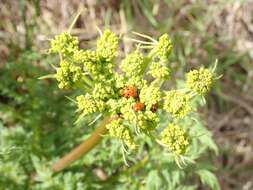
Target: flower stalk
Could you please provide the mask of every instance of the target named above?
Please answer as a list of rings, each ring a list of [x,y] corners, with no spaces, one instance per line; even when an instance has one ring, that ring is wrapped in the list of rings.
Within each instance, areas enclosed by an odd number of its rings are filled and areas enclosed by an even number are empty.
[[[105,126],[113,120],[115,118],[106,117],[101,123],[100,125],[90,137],[77,147],[72,150],[71,152],[66,155],[56,163],[54,164],[52,168],[54,172],[58,172],[62,170],[81,157],[86,154],[96,146],[100,142],[103,137],[103,135],[107,133],[108,130],[107,129]]]

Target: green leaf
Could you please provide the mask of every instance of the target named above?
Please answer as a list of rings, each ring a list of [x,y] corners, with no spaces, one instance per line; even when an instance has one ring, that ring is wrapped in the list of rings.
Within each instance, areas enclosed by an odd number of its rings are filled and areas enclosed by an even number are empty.
[[[157,170],[151,170],[153,171],[149,172],[146,183],[146,188],[144,189],[151,190],[156,190],[160,189],[162,182],[159,175]]]
[[[214,190],[220,190],[219,182],[218,181],[216,176],[211,172],[208,170],[202,169],[195,172],[199,175],[199,176],[202,183],[209,186],[210,187]]]
[[[40,80],[52,78],[55,78],[55,74],[47,74],[49,75],[45,75],[38,78]]]
[[[218,154],[218,148],[215,142],[213,141],[211,132],[206,129],[201,122],[200,123],[199,120],[195,126],[196,131],[200,136],[198,138],[200,142],[204,145],[205,145],[209,148],[214,151],[217,156]]]

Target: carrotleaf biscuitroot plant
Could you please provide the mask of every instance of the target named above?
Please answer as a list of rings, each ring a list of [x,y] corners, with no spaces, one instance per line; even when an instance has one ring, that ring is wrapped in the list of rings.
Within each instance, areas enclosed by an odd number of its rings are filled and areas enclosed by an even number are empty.
[[[215,73],[216,63],[210,68],[205,68],[195,69],[186,73],[185,80],[180,87],[176,86],[171,87],[173,75],[173,68],[169,61],[173,49],[173,45],[169,35],[164,34],[156,40],[146,35],[138,33],[134,33],[137,37],[143,40],[133,39],[136,44],[136,48],[131,52],[124,56],[119,52],[120,39],[116,34],[109,30],[105,30],[102,34],[100,30],[100,36],[96,43],[96,47],[88,50],[80,49],[79,46],[78,38],[73,36],[68,32],[64,32],[51,40],[51,44],[50,53],[58,53],[60,58],[60,64],[56,69],[56,73],[52,75],[58,82],[59,89],[77,90],[80,94],[73,100],[76,104],[78,117],[77,122],[81,122],[84,117],[94,117],[92,124],[102,121],[100,125],[91,136],[90,138],[63,158],[53,166],[54,171],[60,171],[74,161],[78,159],[92,149],[100,141],[103,136],[108,136],[118,139],[118,143],[122,143],[123,159],[127,162],[127,158],[125,153],[137,151],[142,140],[148,138],[153,142],[158,143],[174,160],[178,167],[182,168],[189,163],[194,163],[197,157],[192,156],[202,149],[196,150],[196,141],[203,141],[202,137],[206,133],[198,134],[198,129],[194,128],[195,123],[198,124],[199,120],[197,109],[198,106],[205,102],[205,96],[210,90],[214,83],[218,78]],[[215,144],[210,143],[210,147],[217,151]]]

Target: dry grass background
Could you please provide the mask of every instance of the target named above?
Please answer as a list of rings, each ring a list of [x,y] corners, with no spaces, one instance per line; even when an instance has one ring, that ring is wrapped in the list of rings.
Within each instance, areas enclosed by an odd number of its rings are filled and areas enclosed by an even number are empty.
[[[138,1],[132,0],[102,0],[98,1],[92,0],[68,0],[64,1],[58,0],[24,1],[0,0],[0,69],[4,64],[11,51],[19,51],[16,47],[31,48],[43,52],[48,46],[48,40],[68,27],[77,11],[83,8],[83,12],[77,22],[72,32],[80,37],[83,46],[89,45],[97,36],[96,25],[103,29],[105,27],[111,27],[114,32],[128,34],[132,30],[156,36],[164,32],[170,33],[174,39],[175,47],[175,54],[174,63],[190,68],[197,65],[210,63],[216,58],[220,59],[219,70],[223,75],[221,81],[215,88],[209,98],[208,109],[205,113],[207,119],[208,127],[213,131],[215,140],[222,150],[216,161],[217,172],[222,190],[253,190],[253,90],[253,0],[247,0],[186,0],[148,1],[142,0]],[[124,50],[131,49],[131,44],[126,40]]]

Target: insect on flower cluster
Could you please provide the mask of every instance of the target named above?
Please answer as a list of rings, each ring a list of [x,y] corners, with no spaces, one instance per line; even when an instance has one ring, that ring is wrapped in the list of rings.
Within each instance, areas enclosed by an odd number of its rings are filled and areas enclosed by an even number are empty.
[[[96,119],[98,115],[107,116],[114,118],[106,127],[108,129],[109,135],[118,139],[130,149],[134,149],[138,147],[137,137],[141,134],[154,137],[158,142],[166,147],[169,151],[178,156],[186,154],[191,144],[191,138],[185,126],[181,126],[180,121],[192,115],[196,110],[192,108],[192,101],[199,96],[204,97],[212,87],[213,83],[217,78],[214,72],[215,69],[205,68],[190,71],[186,75],[185,87],[181,89],[173,88],[166,90],[162,87],[172,76],[172,67],[169,61],[173,46],[169,35],[164,34],[156,40],[146,35],[135,33],[141,40],[132,39],[137,43],[136,49],[128,54],[120,61],[119,54],[119,49],[120,39],[116,34],[109,30],[105,30],[100,36],[97,42],[95,49],[85,50],[79,48],[77,37],[72,36],[69,32],[64,32],[54,38],[51,42],[50,53],[59,53],[61,60],[54,76],[58,82],[61,89],[81,89],[83,93],[76,97],[77,110],[81,118],[91,114]],[[169,126],[161,126],[160,118],[160,114],[166,112]],[[147,76],[153,80],[146,80]],[[149,51],[143,51],[144,48]]]

